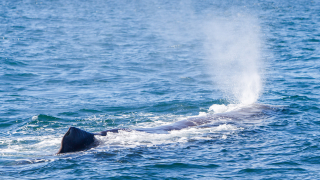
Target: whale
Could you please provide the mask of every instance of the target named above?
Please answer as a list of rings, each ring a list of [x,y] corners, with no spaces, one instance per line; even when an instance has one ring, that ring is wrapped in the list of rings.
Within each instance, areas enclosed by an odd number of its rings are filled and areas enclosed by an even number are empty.
[[[143,128],[129,129],[125,128],[111,129],[103,131],[96,133],[91,133],[80,129],[76,127],[70,127],[63,137],[61,141],[61,146],[57,154],[68,153],[87,150],[88,149],[93,148],[99,145],[99,143],[95,136],[105,136],[109,133],[117,133],[120,131],[142,131],[147,133],[151,133],[164,134],[174,130],[179,130],[187,128],[192,127],[204,128],[217,125],[211,123],[220,119],[236,121],[251,121],[258,120],[267,115],[270,111],[274,112],[275,108],[271,106],[263,105],[259,105],[255,104],[247,107],[237,109],[230,112],[226,112],[222,113],[212,114],[204,116],[190,118],[183,120],[167,125],[160,126],[151,128]]]
[[[113,133],[117,133],[120,131],[141,131],[149,133],[165,134],[166,133],[173,130],[179,130],[190,127],[194,126],[198,126],[209,122],[213,119],[209,118],[190,118],[190,119],[179,121],[172,124],[151,128],[147,128],[127,129],[125,128],[111,129],[97,133],[91,133],[84,130],[82,130],[76,127],[70,127],[63,137],[61,141],[61,146],[57,154],[81,151],[95,147],[98,145],[98,141],[96,140],[95,136],[106,136],[108,132]]]

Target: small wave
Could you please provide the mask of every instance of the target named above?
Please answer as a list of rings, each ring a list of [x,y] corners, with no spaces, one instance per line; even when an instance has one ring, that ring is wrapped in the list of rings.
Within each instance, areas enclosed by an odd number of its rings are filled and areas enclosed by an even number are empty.
[[[59,120],[61,119],[53,116],[42,114],[38,114],[40,115],[36,115],[32,117],[32,121],[50,121]]]

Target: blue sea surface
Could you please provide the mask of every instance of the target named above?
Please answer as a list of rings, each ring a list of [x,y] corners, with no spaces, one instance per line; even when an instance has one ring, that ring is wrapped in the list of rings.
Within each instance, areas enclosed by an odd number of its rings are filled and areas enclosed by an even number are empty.
[[[130,1],[76,0],[72,1],[52,0],[5,0],[0,2],[0,179],[227,179],[320,179],[320,4],[319,0],[307,1],[263,1],[257,0],[227,1]],[[138,131],[111,133],[104,137],[96,137],[100,145],[89,150],[57,155],[62,138],[71,125],[89,132],[96,132],[117,128],[152,128],[190,118],[206,118],[220,113],[228,114],[212,121],[209,125],[170,131],[165,134],[151,134]]]

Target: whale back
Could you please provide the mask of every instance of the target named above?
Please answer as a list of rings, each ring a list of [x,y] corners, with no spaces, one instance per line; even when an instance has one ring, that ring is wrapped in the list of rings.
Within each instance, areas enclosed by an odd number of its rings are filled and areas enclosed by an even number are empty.
[[[75,127],[70,127],[62,139],[61,143],[61,147],[57,154],[62,153],[72,152],[84,150],[91,147],[90,146],[95,142],[94,134],[93,134],[77,128]]]

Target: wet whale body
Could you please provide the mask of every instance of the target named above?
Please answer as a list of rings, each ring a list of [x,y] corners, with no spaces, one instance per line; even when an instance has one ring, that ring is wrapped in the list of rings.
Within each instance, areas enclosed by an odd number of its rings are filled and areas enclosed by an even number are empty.
[[[127,129],[123,128],[106,130],[107,131],[102,131],[98,133],[91,133],[80,129],[75,127],[70,127],[66,133],[63,137],[61,142],[61,146],[58,152],[58,154],[63,153],[73,152],[85,150],[94,147],[98,145],[95,138],[94,137],[95,135],[106,136],[108,132],[114,133],[118,133],[120,130],[125,131],[132,131],[133,129]],[[152,128],[142,128],[134,129],[136,131],[141,131],[149,133],[156,133],[161,134],[168,133],[168,131],[177,130],[179,130],[190,127],[197,126],[211,122],[213,119],[213,117],[208,117],[204,118],[191,118],[173,123],[173,124],[166,125]]]
[[[192,118],[176,122],[172,124],[151,128],[142,128],[134,129],[136,131],[141,131],[149,133],[160,133],[158,134],[167,133],[173,130],[179,130],[190,127],[197,127],[202,128],[207,127],[202,125],[206,125],[211,123],[218,119],[226,119],[234,121],[239,121],[248,120],[252,121],[261,119],[261,116],[267,115],[270,111],[274,112],[275,108],[270,106],[262,105],[257,105],[253,105],[242,108],[232,111],[224,113],[215,114]],[[117,133],[121,130],[126,131],[132,131],[133,129],[112,129],[104,131],[97,133],[90,133],[75,127],[70,127],[66,133],[63,137],[61,142],[61,146],[57,154],[64,153],[74,152],[89,149],[98,145],[95,135],[106,136],[108,132]]]
[[[61,142],[61,146],[57,154],[64,153],[80,151],[84,150],[89,149],[98,145],[96,142],[95,135],[106,136],[108,132],[117,133],[121,130],[124,131],[132,131],[132,129],[112,129],[104,131],[97,133],[91,133],[80,129],[75,127],[70,127],[66,133],[63,137]],[[147,128],[133,129],[136,131],[143,131],[149,133],[168,133],[168,131],[175,130],[179,130],[185,128],[199,125],[203,124],[208,121],[208,119],[200,121],[195,121],[196,119],[192,121],[188,119],[189,120],[185,120],[174,123],[170,125],[161,126],[153,128]]]

